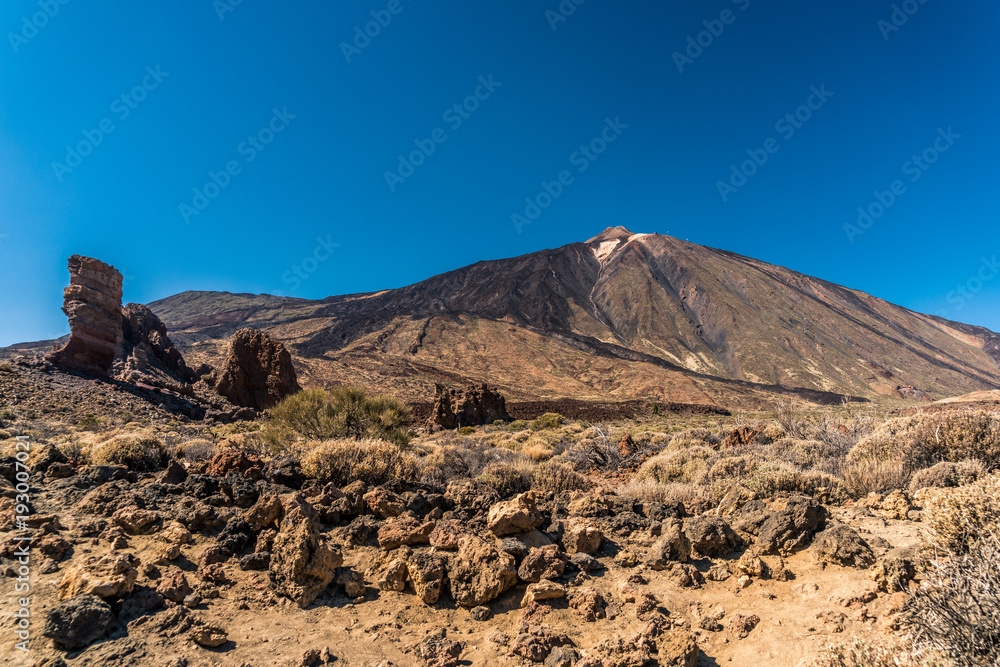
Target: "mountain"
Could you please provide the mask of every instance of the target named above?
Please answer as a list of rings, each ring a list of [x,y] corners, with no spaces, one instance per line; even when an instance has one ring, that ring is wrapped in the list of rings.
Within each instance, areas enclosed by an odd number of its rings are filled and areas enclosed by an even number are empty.
[[[524,400],[561,397],[594,400],[652,398],[682,402],[729,402],[762,399],[776,391],[831,401],[834,394],[938,398],[1000,388],[1000,336],[992,331],[910,311],[862,292],[739,255],[656,234],[637,234],[616,226],[587,241],[507,259],[480,262],[402,288],[316,300],[208,292],[187,292],[150,304],[193,364],[218,359],[224,339],[241,326],[258,326],[289,346],[305,383],[361,382],[415,401],[433,394],[433,382],[487,381]]]

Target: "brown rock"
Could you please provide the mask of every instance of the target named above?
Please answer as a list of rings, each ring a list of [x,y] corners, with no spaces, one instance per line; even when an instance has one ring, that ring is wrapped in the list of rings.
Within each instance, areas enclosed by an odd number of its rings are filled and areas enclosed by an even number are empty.
[[[407,558],[407,574],[416,594],[427,604],[433,604],[438,601],[444,589],[446,577],[446,560],[439,556],[426,552],[416,552]]]
[[[916,576],[916,569],[914,565],[916,557],[912,549],[890,549],[869,571],[869,578],[873,580],[880,590],[890,593],[906,592],[909,582]]]
[[[648,565],[655,570],[665,570],[670,562],[685,562],[690,558],[692,549],[690,541],[683,531],[681,521],[676,519],[667,519],[661,526],[661,536],[650,549],[648,561]]]
[[[586,622],[594,622],[598,619],[602,619],[606,617],[606,602],[602,595],[593,589],[585,588],[574,593],[569,602],[569,606],[577,611]]]
[[[538,582],[544,579],[556,579],[564,573],[568,558],[565,553],[561,552],[558,545],[553,544],[547,546],[531,549],[522,561],[517,573],[521,580],[528,582]]]
[[[276,592],[293,600],[303,609],[311,604],[330,583],[343,562],[342,551],[321,536],[315,519],[305,514],[302,508],[294,507],[285,515],[274,541],[269,569],[271,581]]]
[[[462,537],[471,534],[463,522],[452,519],[438,521],[428,540],[432,546],[439,549],[448,550],[457,550]]]
[[[383,519],[400,516],[406,507],[406,502],[398,495],[382,487],[377,487],[364,495],[363,499],[368,507],[376,517]]]
[[[80,594],[92,594],[108,600],[120,598],[132,592],[138,573],[135,557],[127,553],[110,553],[100,557],[90,557],[80,565],[68,568],[59,586],[59,599],[64,600]]]
[[[157,587],[157,591],[166,599],[179,603],[183,601],[186,596],[191,594],[193,590],[189,584],[183,572],[179,570],[172,570],[162,577]]]
[[[272,407],[285,397],[300,391],[290,354],[281,343],[274,341],[264,333],[249,327],[236,332],[229,343],[226,358],[216,370],[216,380],[215,387],[218,393],[237,405],[262,410]]]
[[[741,541],[725,520],[719,517],[707,515],[685,520],[684,527],[684,532],[691,544],[693,550],[703,557],[715,558],[727,555],[741,546]]]
[[[551,581],[539,581],[541,582],[529,584],[522,599],[521,604],[522,608],[528,606],[530,603],[553,599],[559,599],[566,596],[566,589],[561,585]]]
[[[197,625],[190,631],[189,635],[192,640],[199,645],[210,648],[216,648],[223,645],[229,640],[225,630],[216,626],[205,624]]]
[[[873,551],[866,541],[852,528],[843,524],[837,524],[827,528],[815,536],[811,549],[815,557],[822,562],[837,564],[846,567],[865,568],[871,566],[875,561]]]
[[[743,639],[747,637],[760,622],[760,618],[756,615],[747,615],[735,614],[732,618],[730,624],[730,631],[739,639]]]
[[[486,384],[468,388],[463,391],[449,390],[441,385],[436,385],[436,394],[430,422],[448,429],[464,426],[474,426],[492,423],[497,420],[509,421],[510,417],[506,409],[505,399],[498,391],[489,389]]]
[[[112,516],[112,520],[120,526],[127,532],[131,534],[139,534],[157,522],[160,518],[159,514],[155,511],[145,510],[133,506],[117,510]]]
[[[70,338],[64,347],[49,354],[47,360],[93,375],[105,377],[110,374],[122,332],[122,275],[113,267],[98,260],[73,254],[69,259],[70,285],[65,289],[63,311],[68,317],[71,330]]]
[[[537,508],[533,492],[527,492],[517,496],[511,500],[497,503],[488,511],[487,524],[490,530],[497,536],[501,536],[524,532],[541,525],[542,518]]]
[[[435,527],[435,522],[423,522],[408,515],[402,515],[385,521],[378,529],[378,543],[384,550],[392,550],[404,545],[428,544],[430,535]]]
[[[244,477],[251,469],[259,468],[262,472],[264,464],[258,457],[238,450],[226,449],[215,454],[205,471],[205,474],[220,477],[224,477],[234,470]]]
[[[561,545],[570,557],[579,553],[588,554],[595,553],[600,547],[604,535],[594,522],[584,519],[570,519],[556,522],[554,531],[550,529],[550,533],[555,532]]]
[[[458,605],[471,608],[490,602],[517,582],[514,557],[501,551],[495,546],[473,536],[465,536],[460,541],[458,553],[450,558],[448,575],[451,586],[452,595]]]
[[[130,303],[122,308],[122,338],[115,366],[119,376],[126,380],[133,373],[181,383],[192,383],[198,379],[195,372],[186,363],[182,355],[169,338],[166,327],[156,314],[145,305]]]
[[[281,519],[284,512],[282,504],[278,496],[271,494],[262,494],[253,506],[244,511],[243,518],[251,527],[254,532],[258,532],[265,528],[277,524]]]

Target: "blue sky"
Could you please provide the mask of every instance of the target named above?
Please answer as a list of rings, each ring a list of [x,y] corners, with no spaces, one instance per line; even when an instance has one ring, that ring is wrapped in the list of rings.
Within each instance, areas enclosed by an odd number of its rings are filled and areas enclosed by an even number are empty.
[[[113,264],[126,276],[125,301],[146,302],[192,289],[274,293],[311,298],[401,286],[481,260],[517,255],[589,238],[608,226],[663,233],[765,260],[859,289],[914,309],[1000,329],[1000,234],[998,230],[1000,5],[979,0],[884,2],[800,3],[753,0],[586,2],[433,3],[428,0],[378,0],[281,4],[264,2],[108,3],[8,0],[0,11],[0,313],[0,345],[57,336],[69,331],[60,309],[69,254],[91,255]],[[858,227],[859,206],[876,215]]]

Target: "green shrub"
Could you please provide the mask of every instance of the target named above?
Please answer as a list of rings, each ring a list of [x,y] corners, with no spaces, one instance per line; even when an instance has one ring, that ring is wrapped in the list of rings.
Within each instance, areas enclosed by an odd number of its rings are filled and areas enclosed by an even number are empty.
[[[136,433],[135,434],[117,435],[93,448],[90,453],[91,462],[100,465],[123,465],[134,471],[141,472],[151,472],[163,467],[167,462],[167,452],[162,442],[152,434]]]
[[[591,487],[589,480],[574,470],[572,466],[556,461],[548,461],[539,465],[531,475],[531,487],[542,492],[562,493],[574,490],[585,490]]]
[[[415,458],[401,451],[398,445],[389,442],[367,438],[357,439],[338,439],[315,443],[303,457],[301,462],[304,473],[324,483],[332,483],[338,486],[344,486],[358,480],[373,486],[381,485],[393,480],[414,481],[418,478],[418,468]]]
[[[561,415],[554,413],[546,413],[533,420],[530,424],[531,430],[538,431],[548,429],[553,429],[557,428],[563,424],[564,419]]]
[[[79,424],[80,428],[84,430],[97,430],[100,420],[97,416],[92,413],[86,413],[80,421]]]
[[[408,444],[410,437],[407,428],[412,421],[411,411],[401,402],[392,398],[381,396],[369,396],[364,389],[356,387],[340,387],[329,390],[321,389],[304,390],[285,399],[271,410],[270,420],[262,435],[268,444],[276,445],[291,432],[308,440],[325,440],[337,438],[376,438],[402,445]]]
[[[530,424],[527,420],[515,420],[506,425],[509,430],[514,432],[519,431],[523,431],[529,428]]]
[[[475,428],[472,426],[461,426],[458,430],[461,435],[470,435],[475,433]]]

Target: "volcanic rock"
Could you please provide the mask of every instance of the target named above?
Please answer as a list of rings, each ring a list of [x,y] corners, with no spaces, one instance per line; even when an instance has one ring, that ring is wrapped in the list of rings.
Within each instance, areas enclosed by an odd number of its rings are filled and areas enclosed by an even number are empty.
[[[339,548],[329,543],[320,535],[318,523],[297,506],[287,510],[273,545],[270,563],[270,577],[276,592],[291,599],[303,609],[312,603],[334,578],[337,569],[343,562],[343,556]]]
[[[63,311],[68,317],[71,330],[70,340],[62,348],[47,355],[49,361],[93,375],[105,377],[110,374],[122,333],[122,275],[113,267],[98,260],[73,254],[69,259],[70,285],[64,291],[64,302]]]
[[[448,429],[464,426],[473,426],[490,424],[497,420],[510,421],[510,416],[506,409],[506,400],[498,391],[489,389],[486,383],[481,385],[470,387],[460,392],[454,389],[449,390],[440,384],[436,384],[436,394],[430,422]]]
[[[58,605],[48,613],[42,634],[53,639],[57,647],[70,650],[83,648],[105,636],[116,620],[108,604],[94,595],[85,594],[76,596]]]
[[[285,397],[300,391],[290,354],[281,343],[274,341],[264,333],[250,328],[245,328],[236,332],[230,340],[226,358],[216,370],[216,380],[215,387],[218,393],[237,405],[262,410],[272,407]]]
[[[145,305],[129,303],[122,310],[122,336],[118,357],[115,364],[120,376],[127,376],[133,373],[145,375],[162,376],[181,383],[190,383],[197,380],[196,372],[187,365],[182,355],[169,338],[166,327],[156,314]]]

